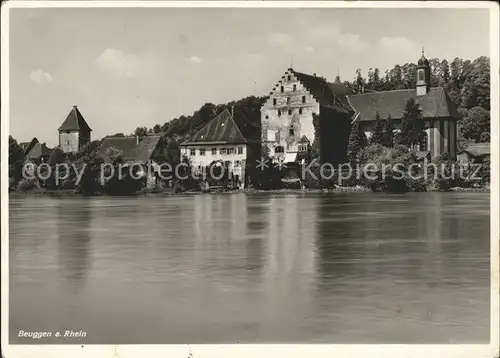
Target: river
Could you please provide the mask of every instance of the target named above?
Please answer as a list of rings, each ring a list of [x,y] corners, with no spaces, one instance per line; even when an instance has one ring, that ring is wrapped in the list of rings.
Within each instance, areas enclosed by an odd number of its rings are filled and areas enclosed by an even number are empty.
[[[421,193],[398,195],[359,193],[333,194],[265,194],[256,193],[132,198],[10,198],[10,340],[12,344],[68,343],[73,344],[291,343],[489,343],[490,313],[490,231],[489,193]],[[36,340],[18,337],[19,330],[53,332],[66,330],[85,331],[86,337],[77,339],[48,338]]]

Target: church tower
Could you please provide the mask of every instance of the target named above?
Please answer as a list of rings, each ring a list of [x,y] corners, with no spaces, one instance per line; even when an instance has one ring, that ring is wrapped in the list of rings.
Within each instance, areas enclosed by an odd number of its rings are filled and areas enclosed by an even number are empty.
[[[422,46],[422,55],[418,62],[417,67],[417,77],[416,90],[417,96],[421,96],[425,95],[429,92],[430,86],[430,66],[429,61],[425,58],[424,53],[424,49]]]

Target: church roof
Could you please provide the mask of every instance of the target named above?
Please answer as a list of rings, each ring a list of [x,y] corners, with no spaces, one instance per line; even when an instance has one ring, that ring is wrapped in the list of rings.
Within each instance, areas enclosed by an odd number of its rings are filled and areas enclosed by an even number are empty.
[[[227,108],[209,122],[182,144],[184,145],[197,143],[202,144],[216,143],[219,144],[240,144],[247,143],[251,141],[258,141],[260,137],[260,129],[250,121],[248,111],[244,108],[238,107],[234,109],[234,116]]]
[[[73,106],[73,107],[67,116],[65,120],[58,130],[61,131],[91,131],[91,129],[78,109],[77,106]]]
[[[416,102],[420,104],[422,111],[423,118],[439,118],[446,117],[459,118],[458,111],[442,86],[429,89],[431,90],[425,95],[417,97],[415,89],[396,90],[392,91],[364,93],[365,94],[347,95],[348,99],[351,105],[359,116],[359,121],[374,121],[376,117],[377,110],[383,118],[387,118],[390,114],[393,119],[401,119],[406,102],[411,98],[415,98]]]
[[[344,113],[353,112],[347,101],[345,96],[349,94],[353,94],[355,93],[354,89],[339,83],[332,83],[327,81],[322,77],[307,74],[295,71],[292,72],[295,76],[313,96],[318,101],[320,105],[334,109],[339,112]]]
[[[106,161],[110,159],[108,153],[109,149],[113,148],[121,152],[121,156],[124,162],[145,162],[150,159],[153,153],[162,137],[160,136],[148,136],[140,138],[138,143],[137,137],[108,137],[104,139],[99,150],[99,155]]]
[[[31,150],[35,144],[39,142],[37,138],[35,137],[29,142],[23,142],[19,143],[20,148],[21,147],[25,154],[29,153],[30,149]]]

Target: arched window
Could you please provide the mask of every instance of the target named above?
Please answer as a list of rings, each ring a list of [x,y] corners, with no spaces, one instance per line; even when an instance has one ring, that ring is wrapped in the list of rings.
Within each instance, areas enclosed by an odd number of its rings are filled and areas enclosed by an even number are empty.
[[[281,92],[284,92],[284,86],[281,86]]]
[[[424,81],[424,71],[425,70],[422,69],[418,70],[418,81]]]
[[[288,115],[291,115],[292,114],[292,110],[290,110],[292,109],[288,110]]]
[[[293,87],[293,91],[296,91],[297,89],[297,87],[294,83]]]
[[[299,114],[302,114],[303,112],[302,108],[299,108]]]
[[[294,128],[295,127],[291,126],[289,128],[289,136],[292,137],[294,136]]]
[[[420,143],[420,151],[428,151],[428,136],[426,132],[424,132],[423,135],[422,139]]]

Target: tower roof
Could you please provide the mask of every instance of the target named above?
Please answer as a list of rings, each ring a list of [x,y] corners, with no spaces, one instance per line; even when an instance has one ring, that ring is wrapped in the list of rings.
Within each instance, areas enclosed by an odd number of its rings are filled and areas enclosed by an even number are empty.
[[[75,104],[67,116],[65,120],[58,130],[61,131],[92,131],[91,129],[78,109]]]
[[[429,62],[425,56],[424,53],[424,49],[422,46],[422,53],[421,57],[418,61],[418,66],[429,66]]]

